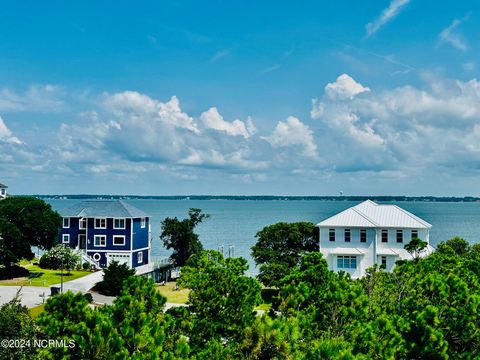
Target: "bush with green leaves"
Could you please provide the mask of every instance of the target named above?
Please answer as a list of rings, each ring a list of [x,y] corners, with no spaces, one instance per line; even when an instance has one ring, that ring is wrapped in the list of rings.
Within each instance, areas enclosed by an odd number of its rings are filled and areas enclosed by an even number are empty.
[[[35,323],[29,314],[29,310],[20,303],[20,292],[19,290],[14,298],[0,307],[0,339],[3,340],[29,339],[33,344],[33,341],[41,336],[40,329]],[[0,346],[0,359],[30,359],[34,358],[35,352],[35,348],[26,346],[25,347],[17,346],[14,347]]]
[[[115,296],[119,295],[123,287],[124,281],[130,277],[135,276],[135,269],[130,269],[126,263],[120,263],[116,261],[112,261],[107,267],[103,269],[103,280],[97,284],[94,289],[104,295],[111,296]]]
[[[47,269],[75,269],[80,263],[80,255],[74,252],[74,250],[67,246],[62,244],[59,244],[54,247],[41,256],[39,263],[39,267]]]

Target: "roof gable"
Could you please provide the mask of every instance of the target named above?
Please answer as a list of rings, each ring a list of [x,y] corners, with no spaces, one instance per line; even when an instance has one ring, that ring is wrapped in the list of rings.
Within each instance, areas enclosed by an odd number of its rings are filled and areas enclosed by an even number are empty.
[[[8,188],[8,186],[1,183],[0,184],[0,188]]]

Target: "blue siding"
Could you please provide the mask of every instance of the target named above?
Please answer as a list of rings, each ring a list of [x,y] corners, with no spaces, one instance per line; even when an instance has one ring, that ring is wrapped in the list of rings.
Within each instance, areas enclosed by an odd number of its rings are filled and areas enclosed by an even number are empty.
[[[62,234],[70,234],[70,239],[69,246],[75,249],[78,245],[78,234],[87,234],[86,248],[88,255],[92,257],[96,253],[100,254],[101,258],[99,262],[100,267],[107,267],[107,253],[112,253],[116,251],[129,251],[131,242],[132,228],[133,226],[133,250],[149,247],[149,218],[145,217],[145,227],[141,228],[141,218],[132,219],[128,218],[125,219],[125,229],[113,229],[114,218],[106,218],[106,229],[94,229],[95,218],[88,218],[87,223],[87,229],[79,230],[79,218],[70,218],[70,227],[65,229],[62,227],[59,232],[58,238],[58,242],[62,244]],[[131,257],[132,261],[132,266],[135,267],[148,264],[149,260],[149,250],[142,250],[143,255],[143,259],[142,263],[138,263],[138,251],[132,251]],[[106,235],[106,246],[95,246],[94,240],[95,235]],[[125,245],[113,245],[113,236],[120,235],[125,237]]]
[[[149,251],[147,250],[142,250],[140,251],[134,251],[133,254],[133,267],[136,267],[148,264],[149,260]],[[141,252],[143,253],[143,261],[142,263],[138,263],[138,253]]]
[[[88,221],[87,244],[88,242],[87,249],[90,250],[130,250],[131,226],[131,219],[126,219],[125,229],[113,229],[113,218],[107,218],[106,225],[106,229],[94,229],[94,219],[90,218]],[[95,235],[106,235],[106,246],[95,246],[94,239]],[[125,236],[125,246],[113,245],[113,235],[120,235]]]
[[[78,245],[78,235],[81,234],[85,234],[85,230],[80,230],[79,227],[79,218],[70,218],[70,227],[68,228],[64,228],[62,227],[59,232],[58,239],[58,243],[62,244],[62,238],[63,234],[69,234],[70,236],[70,241],[69,246],[75,249]]]
[[[134,225],[133,224],[134,240],[133,249],[139,249],[144,248],[149,246],[149,217],[145,218],[145,226],[143,229],[141,226],[141,218],[137,218],[133,219]]]
[[[107,265],[106,253],[102,252],[98,252],[98,253],[100,256],[99,266],[102,267],[106,267]],[[93,256],[96,252],[94,251],[87,251],[87,254],[93,259],[94,259]]]

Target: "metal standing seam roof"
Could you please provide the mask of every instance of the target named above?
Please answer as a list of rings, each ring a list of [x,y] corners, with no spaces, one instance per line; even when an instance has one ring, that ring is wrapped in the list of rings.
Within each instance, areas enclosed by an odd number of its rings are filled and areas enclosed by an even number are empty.
[[[8,188],[8,186],[1,183],[0,184],[0,188],[5,188],[3,189]]]
[[[101,217],[136,218],[149,217],[149,215],[135,207],[121,200],[91,200],[80,202],[60,211],[60,214],[64,217]]]
[[[345,210],[317,224],[320,227],[353,227],[376,228],[380,227],[389,228],[431,228],[432,225],[413,214],[395,205],[390,205],[378,204],[370,200],[365,201]]]

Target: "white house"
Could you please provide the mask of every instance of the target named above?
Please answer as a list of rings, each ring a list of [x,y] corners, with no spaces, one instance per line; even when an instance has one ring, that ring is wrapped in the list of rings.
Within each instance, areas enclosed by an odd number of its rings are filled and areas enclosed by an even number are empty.
[[[6,198],[7,197],[7,193],[6,189],[9,187],[1,183],[0,184],[0,200],[2,200]]]
[[[413,238],[417,237],[429,243],[429,231],[432,225],[409,212],[395,205],[381,205],[368,200],[347,209],[317,224],[320,235],[320,250],[326,259],[330,270],[344,271],[350,274],[352,278],[358,278],[365,275],[365,270],[375,264],[382,266],[388,271],[392,270],[397,260],[413,258],[404,248],[405,244],[409,243]],[[429,244],[422,256],[430,254],[434,249]]]

